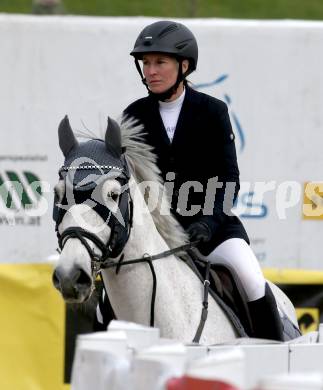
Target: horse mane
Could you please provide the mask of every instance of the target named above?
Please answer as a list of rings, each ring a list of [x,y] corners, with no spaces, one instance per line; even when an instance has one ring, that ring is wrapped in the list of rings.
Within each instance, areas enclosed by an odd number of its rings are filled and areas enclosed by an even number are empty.
[[[132,118],[123,117],[119,124],[121,131],[122,147],[125,148],[125,156],[130,170],[136,182],[140,183],[144,181],[157,183],[149,191],[149,202],[158,205],[151,212],[152,217],[158,231],[164,239],[170,248],[174,248],[184,244],[188,241],[187,235],[182,227],[170,212],[170,202],[169,197],[164,187],[160,171],[156,163],[157,159],[152,147],[145,142],[143,128],[137,121]],[[161,204],[168,211],[165,213],[161,212]],[[143,193],[143,195],[147,203],[147,193]],[[139,188],[143,191],[143,186]]]
[[[171,249],[182,245],[188,242],[187,235],[182,227],[170,212],[170,201],[163,184],[160,171],[156,164],[157,158],[153,151],[153,148],[145,142],[143,127],[137,121],[132,118],[123,117],[118,121],[121,132],[121,142],[125,152],[125,157],[131,173],[137,184],[144,182],[151,182],[156,183],[149,190],[149,203],[158,206],[150,210],[153,220],[159,233]],[[105,135],[98,137],[86,127],[86,131],[82,130],[75,131],[76,135],[82,138],[88,139],[101,138],[103,141]],[[149,208],[147,193],[143,193],[144,198]],[[141,192],[146,188],[139,186]],[[165,212],[161,212],[161,206]]]

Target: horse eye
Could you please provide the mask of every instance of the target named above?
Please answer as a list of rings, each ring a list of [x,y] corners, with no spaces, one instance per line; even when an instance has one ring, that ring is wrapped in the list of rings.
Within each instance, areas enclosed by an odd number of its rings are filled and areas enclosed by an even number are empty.
[[[119,195],[117,195],[119,194],[114,192],[110,192],[107,194],[108,198],[112,199],[113,201],[117,201]]]

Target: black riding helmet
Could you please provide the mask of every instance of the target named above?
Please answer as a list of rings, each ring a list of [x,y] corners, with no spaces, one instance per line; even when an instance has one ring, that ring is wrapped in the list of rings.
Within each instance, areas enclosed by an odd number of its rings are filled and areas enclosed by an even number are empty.
[[[180,23],[169,21],[158,21],[145,27],[139,35],[135,43],[134,48],[130,53],[135,59],[135,64],[144,84],[147,88],[149,93],[160,100],[164,100],[170,97],[177,89],[181,81],[196,69],[198,57],[198,48],[196,40],[192,32],[187,27]],[[167,91],[161,94],[154,94],[149,90],[145,79],[143,76],[138,60],[142,59],[142,58],[145,53],[164,53],[175,57],[179,63],[179,71],[176,83]],[[189,66],[185,74],[182,74],[182,62],[185,58],[189,61]]]

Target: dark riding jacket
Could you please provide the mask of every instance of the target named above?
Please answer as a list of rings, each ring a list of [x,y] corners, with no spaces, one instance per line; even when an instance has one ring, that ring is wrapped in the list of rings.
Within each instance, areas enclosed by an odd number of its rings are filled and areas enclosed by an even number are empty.
[[[174,184],[172,199],[172,211],[184,228],[198,220],[202,220],[207,223],[212,233],[212,239],[200,248],[202,253],[207,254],[224,241],[230,238],[241,238],[249,242],[248,236],[239,219],[230,213],[231,208],[238,194],[239,188],[239,174],[233,133],[226,104],[218,99],[186,87],[185,97],[178,120],[173,140],[170,142],[160,114],[158,101],[150,96],[137,100],[126,108],[124,112],[127,116],[136,118],[144,127],[144,131],[147,143],[153,147],[157,157],[157,164],[168,187]],[[175,179],[171,176],[165,176],[170,172],[175,172]]]

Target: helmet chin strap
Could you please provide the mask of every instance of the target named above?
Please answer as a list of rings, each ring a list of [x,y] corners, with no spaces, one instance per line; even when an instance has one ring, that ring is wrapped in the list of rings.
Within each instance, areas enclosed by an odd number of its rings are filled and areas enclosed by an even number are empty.
[[[135,59],[135,63],[137,70],[140,75],[141,79],[143,83],[146,87],[149,95],[155,99],[159,101],[164,101],[170,98],[171,98],[172,95],[176,93],[178,88],[180,84],[185,78],[185,74],[183,74],[182,69],[182,59],[177,59],[177,60],[179,64],[179,68],[177,78],[175,84],[165,91],[161,93],[155,93],[150,90],[147,83],[146,79],[143,75],[138,59]]]

